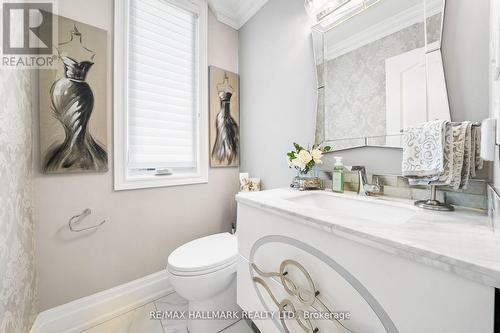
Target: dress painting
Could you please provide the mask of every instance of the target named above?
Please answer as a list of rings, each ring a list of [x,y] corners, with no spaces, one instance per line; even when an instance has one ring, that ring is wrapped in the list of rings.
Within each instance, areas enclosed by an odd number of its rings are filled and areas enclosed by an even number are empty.
[[[106,86],[106,73],[105,69],[106,52],[102,52],[108,46],[104,43],[107,37],[96,38],[95,34],[101,33],[100,29],[92,27],[60,17],[59,22],[59,34],[60,42],[57,48],[58,60],[61,67],[56,71],[45,72],[41,75],[40,91],[42,106],[40,119],[41,123],[40,128],[42,151],[42,170],[46,173],[85,172],[104,172],[108,170],[108,157],[106,145],[102,142],[106,142],[106,99],[102,87]],[[95,51],[94,47],[98,48],[102,54]]]
[[[240,145],[239,126],[238,75],[225,71],[215,67],[210,67],[210,149],[210,159],[212,167],[238,166],[239,162],[239,151]]]

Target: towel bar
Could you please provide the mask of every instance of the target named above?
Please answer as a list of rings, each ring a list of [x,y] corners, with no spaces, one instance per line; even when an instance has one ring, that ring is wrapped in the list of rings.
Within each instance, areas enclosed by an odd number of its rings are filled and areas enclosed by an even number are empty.
[[[415,206],[425,209],[429,210],[440,211],[454,211],[454,207],[448,204],[440,202],[437,198],[437,185],[430,185],[431,194],[431,198],[427,200],[420,200],[415,202]],[[478,122],[473,122],[472,125],[474,127],[480,127],[482,123]],[[462,122],[451,122],[452,125],[462,124]],[[404,130],[402,128],[401,133],[404,133]]]
[[[444,203],[440,202],[437,198],[437,186],[435,185],[431,185],[431,198],[427,200],[420,200],[415,202],[415,206],[425,209],[429,210],[440,211],[454,211],[454,207],[451,205]]]
[[[479,122],[473,122],[472,125],[474,127],[481,127],[481,123]],[[462,124],[462,122],[451,122],[452,125],[457,125]],[[404,133],[405,132],[403,128],[402,130],[401,128],[400,133]]]

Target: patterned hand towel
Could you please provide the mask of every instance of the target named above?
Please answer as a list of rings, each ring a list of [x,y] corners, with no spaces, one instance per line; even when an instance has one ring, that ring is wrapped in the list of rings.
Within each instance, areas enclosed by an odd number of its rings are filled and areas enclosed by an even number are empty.
[[[446,122],[445,126],[444,143],[443,155],[444,161],[443,171],[436,179],[429,182],[428,184],[437,185],[449,185],[453,179],[454,157],[454,142],[453,127],[450,122]]]
[[[461,176],[460,188],[466,188],[470,179],[472,174],[472,170],[475,169],[475,142],[473,139],[473,129],[472,122],[467,122],[467,126],[466,133],[464,151],[464,159],[462,171]]]
[[[473,126],[471,130],[471,165],[469,178],[476,177],[477,171],[483,169],[483,165],[484,163],[480,156],[481,144],[481,130],[480,126]]]
[[[446,131],[451,131],[451,126],[447,126],[448,122],[439,120],[409,127],[404,129],[403,134],[403,158],[402,167],[403,175],[412,179],[426,178],[425,182],[437,179],[445,170],[445,145]]]
[[[475,170],[482,170],[484,162],[480,156],[481,146],[481,126],[477,126],[473,128],[473,136],[475,140]],[[474,174],[475,176],[475,172],[474,170]]]
[[[462,181],[462,170],[464,169],[465,151],[466,144],[467,138],[467,130],[469,127],[470,122],[462,122],[462,123],[452,126],[453,130],[453,162],[451,178],[449,183],[445,185],[449,185],[455,189],[459,189],[461,185]]]
[[[476,170],[483,169],[483,162],[480,156],[480,145],[481,135],[479,127],[473,126],[471,122],[465,122],[454,124],[444,121],[435,121],[406,129],[403,138],[403,174],[408,177],[409,185],[425,185],[450,186],[455,189],[466,188],[470,179],[476,175]],[[439,126],[443,126],[442,133],[442,147],[435,143],[439,136]]]

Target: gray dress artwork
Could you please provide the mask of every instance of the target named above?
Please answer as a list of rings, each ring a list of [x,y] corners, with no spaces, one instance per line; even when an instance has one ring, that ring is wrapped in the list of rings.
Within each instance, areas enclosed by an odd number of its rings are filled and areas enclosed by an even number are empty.
[[[92,61],[78,61],[69,56],[59,56],[64,66],[64,76],[54,82],[50,90],[51,104],[54,116],[64,128],[65,138],[61,144],[57,144],[50,148],[46,154],[43,166],[45,172],[74,171],[106,171],[108,162],[107,151],[92,137],[88,127],[94,106],[94,95],[91,87],[86,81],[86,76],[94,64]],[[76,36],[82,38],[76,27],[72,32],[72,38]]]
[[[239,130],[238,125],[231,115],[231,98],[233,94],[233,89],[229,84],[229,80],[226,73],[223,83],[217,86],[219,99],[220,99],[220,110],[216,119],[216,140],[212,152],[212,158],[216,160],[220,163],[225,162],[230,165],[238,158],[239,142]]]

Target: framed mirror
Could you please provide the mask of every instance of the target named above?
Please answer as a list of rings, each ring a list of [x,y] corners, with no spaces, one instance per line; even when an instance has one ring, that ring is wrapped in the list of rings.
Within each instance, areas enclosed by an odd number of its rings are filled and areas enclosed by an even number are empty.
[[[445,15],[445,0],[351,0],[345,1],[313,27],[313,41],[318,82],[318,109],[316,125],[316,142],[333,146],[335,151],[369,146],[401,148],[401,130],[407,126],[436,119],[451,120],[441,48]]]

